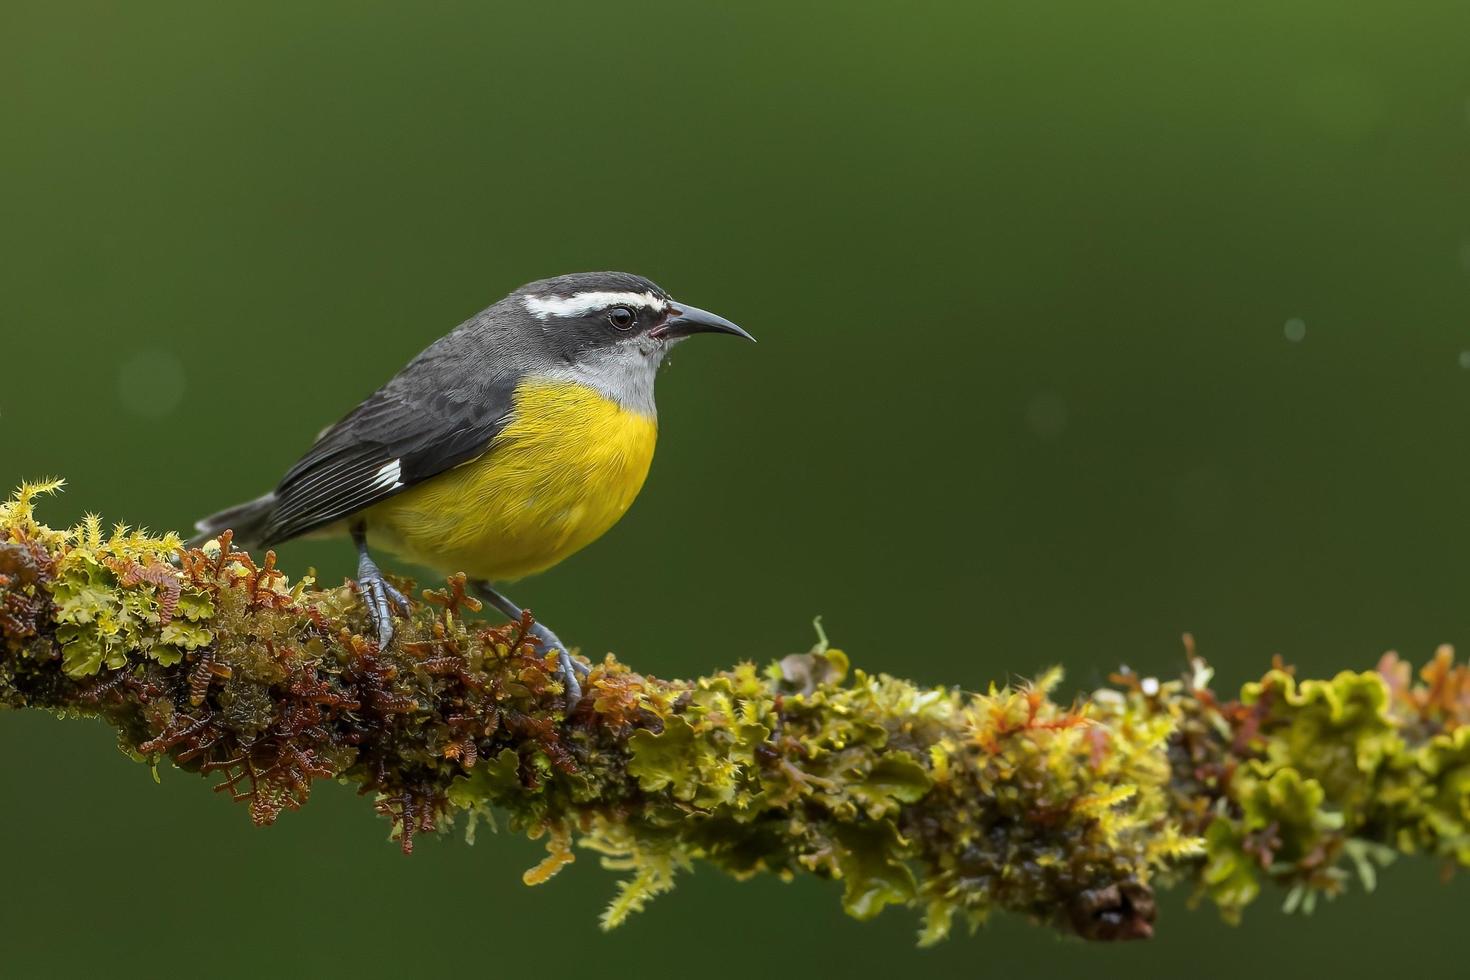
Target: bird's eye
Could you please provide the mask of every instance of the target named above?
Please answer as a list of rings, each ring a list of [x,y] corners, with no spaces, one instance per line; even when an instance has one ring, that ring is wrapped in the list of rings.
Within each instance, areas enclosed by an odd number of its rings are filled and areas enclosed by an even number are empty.
[[[616,306],[608,310],[607,317],[612,326],[619,330],[629,330],[633,325],[636,318],[634,312],[626,306]]]

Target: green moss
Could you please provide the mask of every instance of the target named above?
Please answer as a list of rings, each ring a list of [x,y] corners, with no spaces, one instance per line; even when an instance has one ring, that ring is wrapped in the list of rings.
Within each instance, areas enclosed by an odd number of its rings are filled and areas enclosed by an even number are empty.
[[[896,815],[904,804],[919,802],[928,792],[934,783],[924,765],[906,753],[889,751],[881,754],[867,772],[859,779],[853,782],[850,792],[864,809],[868,817],[875,820]]]
[[[1334,897],[1355,877],[1369,888],[1376,879],[1375,866],[1387,863],[1393,853],[1385,844],[1406,852],[1424,850],[1463,864],[1470,863],[1470,810],[1469,729],[1453,718],[1436,722],[1395,702],[1389,676],[1379,672],[1342,672],[1330,680],[1297,681],[1279,668],[1243,687],[1237,724],[1239,756],[1226,798],[1208,832],[1208,860],[1201,880],[1206,892],[1232,921],[1259,894],[1266,879],[1287,889],[1286,908],[1310,911],[1320,897]]]
[[[845,884],[843,907],[848,914],[859,920],[872,919],[890,904],[906,905],[914,901],[918,891],[918,883],[913,871],[904,859],[905,849],[895,826],[890,822],[880,822],[873,825],[846,825],[839,827],[835,834],[835,861]]]
[[[118,525],[105,540],[95,516],[66,534],[67,547],[60,551],[49,588],[55,608],[56,637],[61,649],[64,671],[74,679],[94,675],[103,669],[120,670],[134,658],[148,658],[165,665],[178,664],[185,652],[210,645],[215,636],[207,624],[212,615],[212,600],[197,587],[184,585],[167,560],[182,547],[176,535],[156,537]]]

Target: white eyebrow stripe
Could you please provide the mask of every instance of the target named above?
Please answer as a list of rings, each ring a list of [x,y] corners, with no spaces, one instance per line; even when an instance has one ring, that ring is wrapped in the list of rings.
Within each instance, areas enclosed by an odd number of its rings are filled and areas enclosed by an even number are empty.
[[[565,317],[581,316],[596,310],[619,304],[658,311],[666,310],[668,304],[665,300],[649,292],[590,291],[578,293],[569,297],[531,295],[523,298],[523,303],[528,312],[543,320],[550,316]]]

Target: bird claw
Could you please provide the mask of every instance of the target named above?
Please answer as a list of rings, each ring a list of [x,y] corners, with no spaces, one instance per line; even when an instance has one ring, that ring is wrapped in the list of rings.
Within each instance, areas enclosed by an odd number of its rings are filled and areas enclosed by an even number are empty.
[[[590,668],[573,659],[565,646],[556,634],[539,622],[533,620],[529,634],[543,651],[555,651],[558,659],[558,673],[566,697],[568,711],[580,702],[583,692],[579,678],[586,678],[590,673]],[[497,590],[488,581],[474,580],[470,586],[475,592],[514,623],[522,621],[526,612]]]
[[[398,608],[406,618],[412,614],[412,608],[409,598],[384,578],[380,582],[388,597]]]
[[[375,565],[359,568],[358,586],[375,629],[380,650],[387,648],[394,636],[393,611],[395,606],[407,617],[411,612],[410,602],[401,592],[385,579],[380,570]]]
[[[533,623],[531,632],[537,643],[542,649],[555,651],[558,658],[558,674],[565,692],[568,708],[574,707],[580,702],[583,693],[579,678],[588,676],[590,669],[572,658],[567,649],[554,632],[539,623]]]

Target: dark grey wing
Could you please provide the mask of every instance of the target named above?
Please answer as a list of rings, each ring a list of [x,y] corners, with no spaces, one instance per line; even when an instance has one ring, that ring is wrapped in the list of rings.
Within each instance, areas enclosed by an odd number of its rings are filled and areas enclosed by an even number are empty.
[[[432,363],[416,362],[326,432],[288,472],[274,492],[274,508],[260,531],[264,545],[271,545],[332,524],[482,454],[507,423],[513,407],[513,385],[483,377],[478,384],[450,387],[432,369]]]

